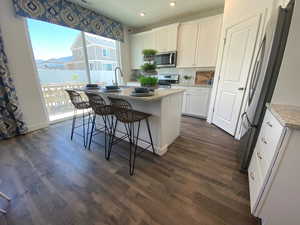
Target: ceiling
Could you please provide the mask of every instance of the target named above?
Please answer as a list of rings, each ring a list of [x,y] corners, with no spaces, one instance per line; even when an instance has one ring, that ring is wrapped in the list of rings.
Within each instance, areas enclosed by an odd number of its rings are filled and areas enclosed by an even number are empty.
[[[83,6],[94,10],[102,14],[112,18],[130,27],[135,28],[139,28],[159,23],[165,20],[182,16],[185,16],[189,14],[193,14],[197,12],[216,9],[224,6],[224,0],[176,0],[176,6],[171,8],[170,4],[171,0],[70,0],[77,3]],[[139,16],[141,12],[145,12],[146,15],[143,17]],[[88,3],[83,3],[85,1]]]

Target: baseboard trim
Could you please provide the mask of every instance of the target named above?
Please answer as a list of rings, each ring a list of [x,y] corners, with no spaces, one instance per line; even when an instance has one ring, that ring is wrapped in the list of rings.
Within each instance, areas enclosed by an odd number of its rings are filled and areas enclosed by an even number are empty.
[[[29,125],[28,126],[28,132],[32,132],[40,129],[46,128],[50,125],[46,122],[37,124]]]

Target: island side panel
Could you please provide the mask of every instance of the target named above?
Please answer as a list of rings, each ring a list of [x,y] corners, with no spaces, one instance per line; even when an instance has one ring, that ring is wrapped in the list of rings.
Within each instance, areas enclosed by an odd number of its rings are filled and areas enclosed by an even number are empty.
[[[161,141],[160,139],[161,148],[160,155],[162,155],[166,153],[168,149],[168,148],[175,140],[180,135],[181,121],[182,115],[183,93],[184,92],[180,92],[172,95],[170,95],[162,99],[161,108]]]

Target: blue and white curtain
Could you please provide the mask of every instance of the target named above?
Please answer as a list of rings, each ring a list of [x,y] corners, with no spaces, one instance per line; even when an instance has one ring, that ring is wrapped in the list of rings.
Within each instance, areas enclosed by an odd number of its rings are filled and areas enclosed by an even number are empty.
[[[0,30],[0,140],[12,137],[18,135],[26,133],[27,129],[24,122],[22,118],[22,114],[18,102],[18,97],[17,99],[15,88],[12,81],[8,67],[7,57],[4,50],[4,45],[1,33],[1,28]]]
[[[93,11],[80,6],[74,3],[70,2],[66,0],[12,0],[16,14],[23,17],[26,17],[44,21],[56,24],[91,33],[116,40],[120,41],[124,41],[124,33],[122,24],[109,18],[99,14]]]

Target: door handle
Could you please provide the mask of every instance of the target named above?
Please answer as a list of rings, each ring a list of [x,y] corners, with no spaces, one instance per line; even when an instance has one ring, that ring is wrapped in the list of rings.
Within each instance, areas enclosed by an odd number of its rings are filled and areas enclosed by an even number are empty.
[[[238,88],[239,91],[244,91],[246,89],[243,87]]]

